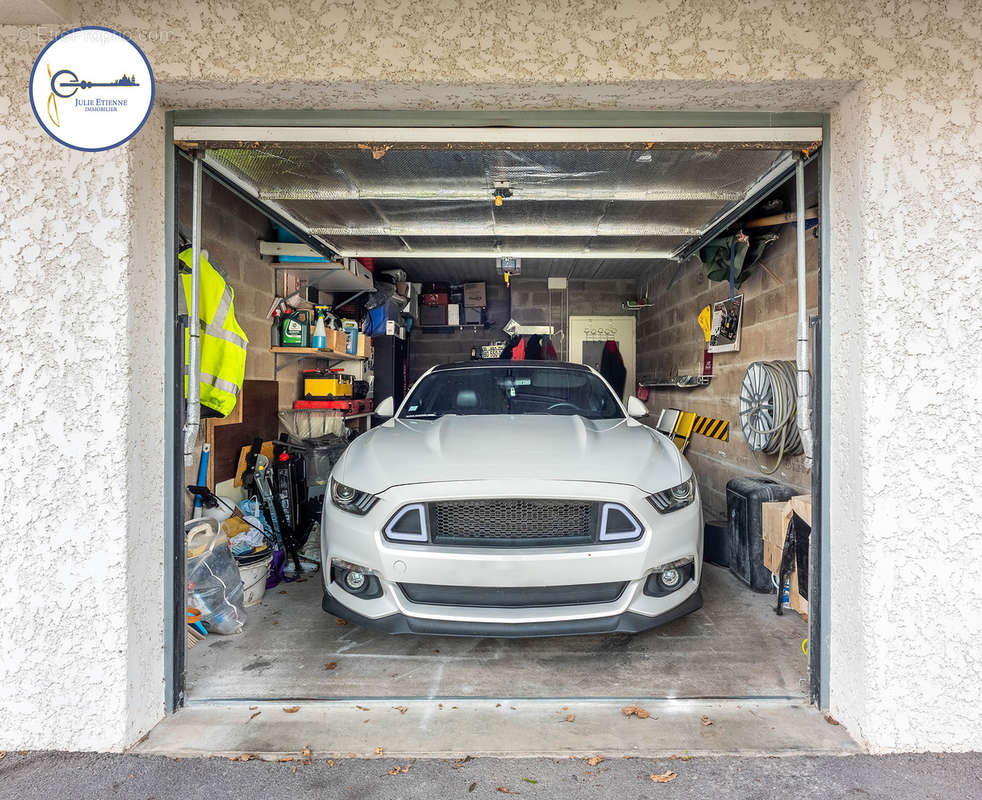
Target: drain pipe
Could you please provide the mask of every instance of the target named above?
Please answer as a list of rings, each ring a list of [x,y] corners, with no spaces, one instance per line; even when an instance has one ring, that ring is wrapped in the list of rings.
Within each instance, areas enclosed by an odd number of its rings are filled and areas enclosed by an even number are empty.
[[[805,229],[806,212],[804,198],[804,160],[800,155],[796,160],[795,172],[796,206],[797,272],[798,305],[797,312],[797,344],[796,351],[797,373],[797,423],[804,455],[805,466],[810,469],[813,462],[813,438],[811,426],[810,383],[809,324],[807,310],[806,282]]]
[[[184,457],[186,466],[192,466],[194,450],[200,425],[200,279],[201,233],[202,162],[200,153],[195,151],[193,161],[192,222],[191,285],[188,326],[188,363],[187,370],[188,380],[184,434]]]

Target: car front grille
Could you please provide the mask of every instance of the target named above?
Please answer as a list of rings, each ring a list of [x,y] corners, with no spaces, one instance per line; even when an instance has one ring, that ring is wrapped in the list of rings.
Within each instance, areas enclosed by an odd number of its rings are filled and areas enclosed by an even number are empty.
[[[594,542],[597,525],[597,504],[592,502],[561,500],[509,498],[505,499],[444,501],[429,503],[429,521],[433,543],[447,544],[507,546],[511,545],[526,546],[549,544],[559,545]]]
[[[406,583],[399,583],[400,589],[411,602],[432,605],[446,605],[466,607],[505,608],[528,608],[610,603],[618,599],[626,586],[627,582],[606,582],[608,583],[537,587],[469,587]]]

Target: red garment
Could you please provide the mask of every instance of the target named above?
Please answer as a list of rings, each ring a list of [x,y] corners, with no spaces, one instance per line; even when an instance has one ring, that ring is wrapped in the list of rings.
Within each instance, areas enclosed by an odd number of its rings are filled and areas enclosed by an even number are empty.
[[[550,339],[546,339],[546,342],[543,353],[543,360],[558,360],[558,356],[556,351]]]
[[[519,340],[512,349],[511,360],[525,360],[525,339],[520,336]]]

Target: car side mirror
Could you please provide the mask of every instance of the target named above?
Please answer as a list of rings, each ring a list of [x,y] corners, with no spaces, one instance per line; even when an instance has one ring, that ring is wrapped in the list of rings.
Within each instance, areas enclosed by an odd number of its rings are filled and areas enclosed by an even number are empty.
[[[394,416],[395,412],[394,401],[392,397],[390,396],[381,401],[375,409],[374,413],[378,416],[384,418],[390,418]]]
[[[641,418],[649,415],[646,405],[637,397],[632,395],[628,398],[627,407],[628,416],[635,418]]]

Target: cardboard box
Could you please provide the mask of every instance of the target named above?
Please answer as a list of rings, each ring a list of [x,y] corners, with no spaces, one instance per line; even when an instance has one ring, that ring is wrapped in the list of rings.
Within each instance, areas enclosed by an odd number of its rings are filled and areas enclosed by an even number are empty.
[[[372,354],[372,343],[371,338],[365,335],[359,335],[357,343],[357,356],[365,358],[371,358]]]
[[[472,308],[481,308],[486,307],[486,282],[476,282],[474,283],[467,283],[463,284],[463,302],[465,307]]]
[[[793,513],[797,513],[806,523],[811,524],[811,495],[796,496],[785,502],[762,504],[762,515],[764,554],[764,565],[775,575],[779,574],[787,530]],[[789,575],[789,600],[791,608],[803,616],[808,614],[808,602],[799,594],[797,570]]]
[[[447,306],[447,324],[451,326],[461,326],[461,306],[457,304],[451,304]]]
[[[446,306],[449,302],[449,293],[426,293],[422,295],[423,304],[427,306]]]

